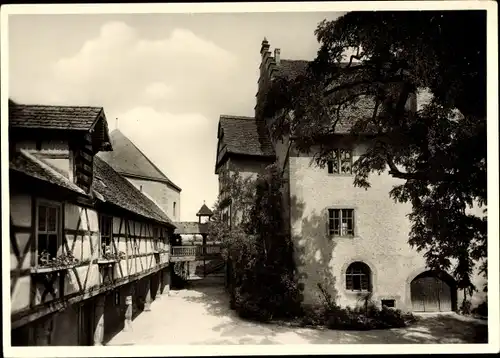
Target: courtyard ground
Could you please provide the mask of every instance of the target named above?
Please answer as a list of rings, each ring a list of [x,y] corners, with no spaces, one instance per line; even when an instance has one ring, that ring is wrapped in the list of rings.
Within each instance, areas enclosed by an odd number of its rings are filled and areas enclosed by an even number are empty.
[[[486,321],[460,316],[456,314],[420,314],[418,322],[407,328],[384,330],[360,331],[340,331],[334,330],[290,327],[244,321],[229,309],[227,296],[221,283],[217,284],[212,281],[203,280],[193,283],[189,289],[171,291],[170,295],[153,302],[151,311],[142,313],[133,320],[133,331],[117,333],[106,345],[151,345],[188,344],[192,345],[247,344],[374,344],[457,343],[487,343],[487,325]]]

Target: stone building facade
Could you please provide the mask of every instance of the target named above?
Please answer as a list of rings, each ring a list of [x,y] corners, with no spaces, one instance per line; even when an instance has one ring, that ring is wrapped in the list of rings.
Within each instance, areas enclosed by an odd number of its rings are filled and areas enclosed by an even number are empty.
[[[339,304],[345,306],[354,306],[369,297],[378,305],[385,305],[409,311],[455,311],[462,300],[462,293],[457,290],[455,281],[449,272],[434,273],[427,268],[423,255],[410,247],[408,243],[410,224],[407,216],[411,209],[408,205],[395,203],[389,196],[389,192],[399,181],[386,173],[370,176],[371,187],[367,190],[353,186],[352,165],[367,148],[367,143],[352,138],[349,133],[348,121],[338,127],[332,139],[335,149],[334,160],[324,168],[317,167],[310,154],[298,152],[289,136],[272,142],[268,129],[270,119],[262,117],[262,105],[268,84],[277,76],[293,77],[305,70],[308,61],[281,59],[279,48],[271,55],[269,43],[264,39],[261,48],[260,73],[254,117],[245,117],[222,115],[219,122],[216,174],[221,174],[224,168],[230,171],[237,170],[255,176],[267,165],[274,162],[282,169],[286,185],[282,188],[285,211],[283,216],[294,244],[299,279],[304,285],[304,304],[318,304],[320,298],[318,284],[326,288],[336,299]],[[480,275],[475,275],[474,283],[479,289],[471,299],[473,307],[485,299],[482,290],[484,282]],[[419,99],[414,95],[407,104],[409,109],[415,109]]]
[[[142,151],[127,137],[117,128],[110,133],[110,140],[113,147],[113,151],[99,153],[99,156],[130,182],[145,195],[159,206],[165,213],[170,218],[175,222],[180,221],[180,200],[181,188],[172,182]]]

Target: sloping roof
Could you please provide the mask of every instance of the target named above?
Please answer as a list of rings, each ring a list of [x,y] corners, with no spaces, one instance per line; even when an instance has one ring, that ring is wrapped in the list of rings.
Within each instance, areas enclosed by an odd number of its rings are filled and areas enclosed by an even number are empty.
[[[19,172],[31,177],[51,183],[81,194],[86,194],[83,190],[51,166],[38,158],[27,152],[22,150],[21,152],[16,152],[11,154],[9,162],[9,166],[10,170]]]
[[[19,104],[9,101],[9,126],[17,128],[35,128],[54,129],[77,130],[89,130],[99,117],[103,110],[103,107],[75,106],[34,105]]]
[[[213,214],[213,213],[204,203],[201,208],[199,210],[196,215],[199,216],[212,216]]]
[[[219,133],[219,150],[217,163],[219,163],[225,153],[271,157],[275,155],[273,147],[269,137],[265,123],[252,117],[235,116],[227,115],[221,115],[219,123],[221,133]]]
[[[206,223],[192,222],[176,222],[176,224],[175,224],[177,228],[175,231],[176,234],[204,234],[208,232],[208,226]]]
[[[126,179],[118,173],[109,165],[103,160],[96,155],[94,158],[94,175],[93,188],[103,196],[104,200],[112,203],[127,210],[148,218],[174,225],[168,216],[158,206],[146,197],[132,184]]]
[[[364,96],[359,98],[358,103],[343,106],[339,114],[340,118],[335,127],[335,132],[339,134],[347,134],[351,132],[353,125],[359,118],[373,115],[374,105],[374,101],[371,99]],[[279,65],[276,66],[276,76],[289,79],[293,79],[298,76],[306,73],[308,66],[311,62],[304,60],[297,60],[281,59]],[[345,80],[348,73],[340,76],[340,79]],[[348,63],[344,62],[339,65],[342,67],[346,67]],[[338,82],[330,84],[330,88],[338,84]]]
[[[182,190],[170,180],[136,145],[119,130],[116,129],[110,133],[110,139],[113,147],[113,151],[107,152],[102,152],[98,154],[102,159],[112,166],[115,171],[125,176],[134,176],[145,179],[167,183],[179,191]]]
[[[280,64],[276,66],[276,71],[277,69],[276,75],[288,78],[294,78],[306,72],[307,67],[310,62],[305,60],[297,60],[281,59]]]
[[[94,177],[92,190],[97,193],[97,198],[113,204],[126,210],[144,217],[175,226],[165,213],[154,203],[146,197],[136,188],[122,176],[115,171],[106,163],[95,155],[94,158]],[[48,182],[73,191],[79,194],[90,197],[79,187],[49,164],[43,161],[43,159],[25,151],[12,153],[9,163],[10,170],[19,172],[31,177]]]

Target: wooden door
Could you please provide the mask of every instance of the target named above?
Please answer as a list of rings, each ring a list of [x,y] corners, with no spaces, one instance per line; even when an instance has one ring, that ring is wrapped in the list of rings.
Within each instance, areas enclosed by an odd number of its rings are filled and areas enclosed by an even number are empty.
[[[452,310],[451,299],[451,289],[449,285],[437,277],[431,276],[426,276],[422,277],[418,277],[411,282],[411,295],[413,312],[444,312]]]

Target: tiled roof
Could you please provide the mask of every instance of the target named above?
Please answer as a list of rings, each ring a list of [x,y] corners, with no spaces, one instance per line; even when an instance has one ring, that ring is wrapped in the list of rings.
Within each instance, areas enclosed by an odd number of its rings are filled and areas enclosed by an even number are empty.
[[[208,232],[207,224],[205,223],[193,222],[176,222],[175,224],[177,228],[175,231],[176,234],[204,234]]]
[[[275,153],[266,128],[264,122],[259,121],[252,117],[221,115],[219,123],[223,136],[220,140],[219,156],[226,153],[260,156],[268,156],[273,157]],[[219,157],[218,162],[223,158]]]
[[[201,208],[199,210],[196,215],[199,216],[209,216],[213,215],[213,213],[204,203]]]
[[[74,106],[33,105],[19,104],[9,101],[9,126],[17,128],[36,128],[55,129],[78,130],[89,130],[97,119],[102,111],[102,107]]]
[[[136,145],[119,130],[116,129],[110,133],[110,138],[113,149],[113,151],[105,152],[100,152],[98,155],[118,172],[123,175],[136,176],[151,180],[163,182],[169,184],[180,191],[181,189],[168,178],[162,172]]]
[[[20,172],[28,176],[35,178],[54,184],[81,194],[86,194],[83,190],[51,166],[33,155],[25,151],[12,153],[9,163],[10,170]]]
[[[310,62],[305,60],[295,60],[281,59],[280,64],[276,66],[276,71],[277,69],[276,75],[288,78],[294,78],[306,72],[307,67]]]
[[[96,156],[94,158],[94,177],[92,189],[96,193],[98,198],[141,216],[161,222],[170,224],[174,226],[172,222],[164,212],[159,207],[146,197],[142,193],[123,177],[111,168],[107,163]],[[12,153],[9,164],[10,170],[20,172],[31,177],[51,183],[73,191],[82,195],[89,196],[68,178],[37,156],[22,150],[21,152]]]
[[[371,116],[373,114],[374,106],[374,102],[372,99],[365,97],[360,97],[357,103],[347,106],[343,106],[340,112],[340,119],[336,125],[335,132],[339,134],[346,134],[350,133],[353,125],[359,118]],[[292,60],[282,59],[277,67],[276,76],[291,79],[295,78],[299,75],[304,74],[310,61],[302,60]],[[347,63],[341,63],[341,67],[344,67],[348,65]],[[335,87],[335,84],[330,85]],[[344,81],[346,75],[344,75]]]
[[[129,211],[133,212],[142,216],[162,222],[168,223],[174,225],[168,217],[158,206],[146,197],[132,184],[129,181],[119,174],[109,165],[103,160],[96,155],[94,158],[94,175],[93,188],[102,195],[105,201],[110,202]]]

